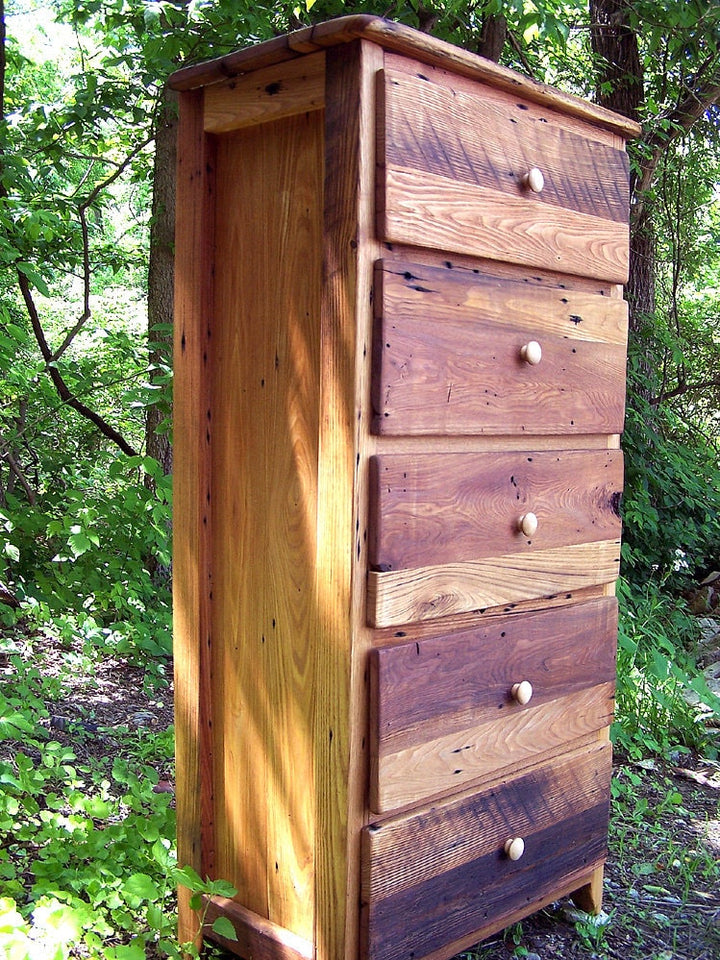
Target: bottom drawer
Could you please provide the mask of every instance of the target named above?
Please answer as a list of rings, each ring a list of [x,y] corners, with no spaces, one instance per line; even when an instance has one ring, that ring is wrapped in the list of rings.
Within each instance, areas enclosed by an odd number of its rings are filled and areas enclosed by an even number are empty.
[[[430,955],[441,956],[448,947],[448,956],[504,925],[503,917],[512,923],[554,897],[554,891],[568,892],[586,883],[588,874],[605,860],[612,750],[608,743],[598,743],[469,796],[435,805],[428,810],[370,826],[363,830],[362,923],[364,949],[361,955],[370,960],[415,960]],[[521,858],[513,860],[504,852],[507,841],[520,837],[525,843]]]

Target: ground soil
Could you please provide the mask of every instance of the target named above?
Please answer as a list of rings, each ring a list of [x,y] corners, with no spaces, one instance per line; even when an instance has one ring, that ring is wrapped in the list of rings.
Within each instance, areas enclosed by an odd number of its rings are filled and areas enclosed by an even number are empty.
[[[573,913],[570,901],[555,904],[468,952],[465,960],[506,960],[510,957],[573,960],[720,960],[720,764],[685,754],[663,761],[658,760],[636,764],[618,762],[615,773],[618,784],[624,784],[625,803],[614,815],[606,873],[604,910],[608,922],[596,927],[585,915]],[[144,688],[142,671],[115,659],[98,664],[90,683],[79,675],[71,694],[50,705],[52,737],[72,745],[78,757],[96,755],[98,759],[114,748],[113,728],[167,728],[172,722],[172,690],[159,692]],[[173,790],[172,767],[157,770],[161,783]],[[643,798],[648,802],[645,816],[631,813],[636,799],[638,811],[644,809]]]

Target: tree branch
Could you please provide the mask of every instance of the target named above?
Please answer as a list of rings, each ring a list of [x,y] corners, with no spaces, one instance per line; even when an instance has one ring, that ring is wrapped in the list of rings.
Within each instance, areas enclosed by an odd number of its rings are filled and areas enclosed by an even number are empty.
[[[650,404],[654,406],[671,399],[693,392],[695,393],[709,388],[716,387],[720,388],[720,377],[716,378],[689,384],[682,379],[676,387],[671,390],[661,392],[658,396],[650,399]]]
[[[95,425],[102,434],[111,440],[125,453],[130,456],[137,456],[137,451],[113,427],[94,411],[81,402],[71,393],[60,372],[55,365],[54,357],[47,343],[28,279],[19,269],[17,273],[19,284],[30,320],[33,331],[48,372],[57,392],[63,401]]]
[[[644,139],[644,143],[649,155],[641,164],[641,172],[634,190],[639,198],[635,206],[635,215],[642,210],[644,203],[642,196],[649,188],[663,155],[670,143],[686,134],[711,106],[720,103],[720,64],[709,80],[689,89],[686,95],[673,110],[656,120],[654,131]]]

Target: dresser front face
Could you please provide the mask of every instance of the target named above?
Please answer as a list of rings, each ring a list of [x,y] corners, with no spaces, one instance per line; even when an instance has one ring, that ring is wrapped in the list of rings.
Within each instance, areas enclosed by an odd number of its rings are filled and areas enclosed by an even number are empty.
[[[363,950],[373,960],[449,956],[548,902],[598,881],[605,856],[611,753],[607,735],[614,706],[617,605],[611,590],[618,573],[623,462],[618,443],[624,419],[627,310],[619,287],[628,269],[628,166],[622,143],[613,135],[496,89],[387,53],[377,77],[375,227],[384,250],[374,265],[366,622],[371,628],[369,822],[362,833]]]

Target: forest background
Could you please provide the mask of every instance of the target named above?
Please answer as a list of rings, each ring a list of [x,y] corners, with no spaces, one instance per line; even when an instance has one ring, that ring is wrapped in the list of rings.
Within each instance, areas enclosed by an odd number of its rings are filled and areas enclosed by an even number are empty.
[[[263,3],[244,0],[0,0],[0,651],[4,680],[0,693],[0,835],[7,838],[0,847],[0,940],[18,956],[66,957],[77,940],[94,956],[123,960],[143,957],[150,941],[173,955],[171,924],[163,905],[175,883],[171,802],[153,789],[152,751],[172,755],[172,737],[130,737],[126,744],[140,767],[117,760],[102,772],[81,767],[76,756],[47,735],[49,710],[68,676],[112,657],[141,669],[145,689],[162,697],[171,676],[171,361],[176,101],[164,82],[174,68],[346,12],[381,14],[426,31],[638,120],[644,132],[630,147],[632,188],[629,368],[619,653],[618,718],[612,734],[621,752],[636,759],[690,749],[715,757],[712,718],[720,713],[698,665],[698,612],[711,613],[712,593],[695,587],[720,565],[720,10],[717,0],[473,0],[342,3],[332,0]],[[117,835],[112,865],[102,861],[111,824]],[[70,837],[77,850],[75,859],[56,841]],[[50,677],[42,664],[49,657],[62,665]],[[140,909],[146,933],[131,936]],[[186,872],[180,878],[197,889],[203,881]]]

